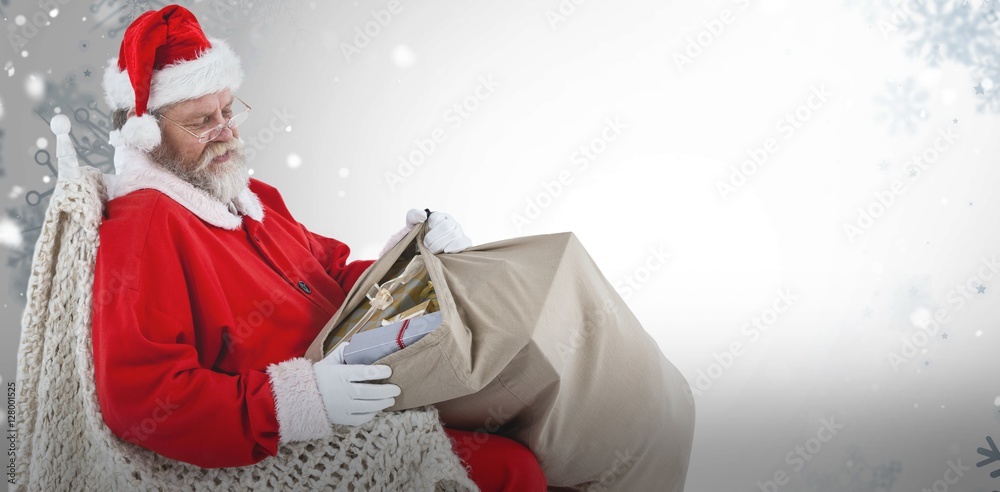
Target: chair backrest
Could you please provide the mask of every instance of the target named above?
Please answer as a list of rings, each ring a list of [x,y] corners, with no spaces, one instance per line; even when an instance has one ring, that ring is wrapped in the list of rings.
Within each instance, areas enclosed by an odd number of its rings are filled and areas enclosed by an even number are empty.
[[[206,469],[169,459],[119,438],[105,425],[96,394],[91,339],[94,271],[109,177],[96,168],[78,165],[67,116],[57,115],[51,122],[60,170],[33,256],[17,363],[17,478],[12,490],[118,490],[321,489],[328,485],[355,483],[363,490],[399,488],[391,482],[405,476],[415,489],[433,489],[438,485],[453,490],[475,490],[442,428],[435,407],[381,415],[364,426],[339,429],[331,440],[294,443],[280,447],[278,455],[243,468]],[[393,449],[383,449],[381,443],[393,443]]]
[[[58,158],[58,176],[33,255],[18,355],[18,431],[20,442],[18,453],[18,481],[30,488],[51,486],[58,487],[87,482],[86,477],[94,472],[86,470],[87,463],[70,457],[78,453],[97,451],[92,449],[101,436],[93,417],[98,411],[92,377],[81,378],[87,368],[93,374],[93,362],[89,352],[90,296],[101,214],[106,196],[102,173],[96,168],[79,166],[70,136],[70,121],[65,115],[56,115],[50,124],[56,136],[56,154]]]

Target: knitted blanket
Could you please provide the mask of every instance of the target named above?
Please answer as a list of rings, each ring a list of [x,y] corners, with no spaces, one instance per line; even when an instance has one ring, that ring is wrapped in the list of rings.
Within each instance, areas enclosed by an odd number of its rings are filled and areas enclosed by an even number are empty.
[[[52,491],[75,490],[374,490],[479,490],[468,476],[441,425],[436,407],[428,406],[400,412],[385,412],[359,427],[337,427],[331,440],[294,443],[280,447],[277,455],[248,467],[207,469],[166,458],[116,437],[104,423],[95,390],[91,329],[92,287],[103,205],[107,199],[106,178],[97,168],[87,167],[65,166],[60,150],[60,173],[34,253],[17,362],[17,430],[16,482],[12,490]],[[142,425],[156,425],[152,419]]]

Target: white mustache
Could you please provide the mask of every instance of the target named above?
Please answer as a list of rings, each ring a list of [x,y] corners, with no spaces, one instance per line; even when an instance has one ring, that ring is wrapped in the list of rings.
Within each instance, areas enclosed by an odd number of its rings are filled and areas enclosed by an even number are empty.
[[[235,138],[226,142],[214,144],[213,146],[207,147],[201,160],[196,170],[200,172],[206,168],[211,164],[212,160],[230,151],[236,153],[240,153],[242,149],[242,142]]]

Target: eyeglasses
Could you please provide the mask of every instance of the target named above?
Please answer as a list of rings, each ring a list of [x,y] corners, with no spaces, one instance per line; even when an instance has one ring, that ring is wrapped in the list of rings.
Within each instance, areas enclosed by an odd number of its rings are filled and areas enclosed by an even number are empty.
[[[210,129],[199,134],[194,133],[184,126],[169,118],[163,115],[158,115],[174,124],[180,128],[198,139],[199,143],[207,143],[218,137],[226,127],[232,129],[245,122],[249,115],[251,107],[236,95],[233,96],[245,106],[244,110],[230,117],[226,123],[218,125]]]

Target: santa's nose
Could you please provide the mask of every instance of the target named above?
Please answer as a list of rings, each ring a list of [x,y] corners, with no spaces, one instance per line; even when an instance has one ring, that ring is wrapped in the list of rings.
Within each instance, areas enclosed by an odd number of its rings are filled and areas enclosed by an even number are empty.
[[[211,141],[215,142],[226,142],[235,137],[235,131],[227,126],[225,126],[220,133],[216,138]]]

